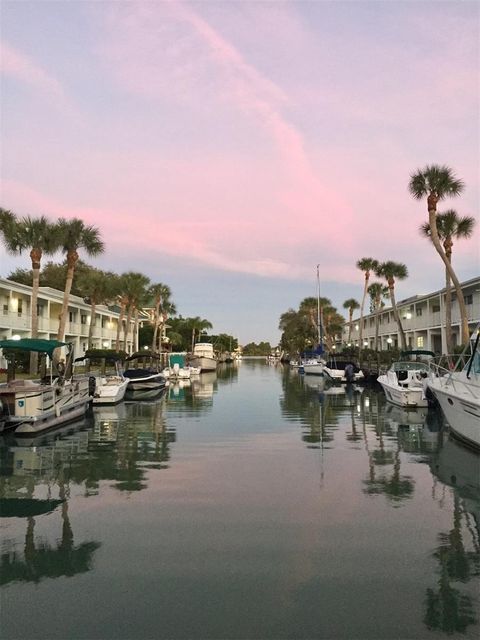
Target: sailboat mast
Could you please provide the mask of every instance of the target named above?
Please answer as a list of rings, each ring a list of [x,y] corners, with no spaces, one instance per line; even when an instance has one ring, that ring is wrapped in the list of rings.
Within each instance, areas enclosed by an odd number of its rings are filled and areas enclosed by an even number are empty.
[[[319,268],[319,264],[317,264],[317,318],[318,338],[319,346],[322,347],[322,337],[323,339],[322,332],[321,318],[320,305],[320,287]]]

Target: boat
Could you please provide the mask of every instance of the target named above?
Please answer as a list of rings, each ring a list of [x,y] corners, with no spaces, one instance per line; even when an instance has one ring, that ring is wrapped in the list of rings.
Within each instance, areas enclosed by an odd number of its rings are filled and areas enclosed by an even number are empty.
[[[129,379],[124,376],[122,370],[119,357],[110,357],[100,358],[102,361],[102,373],[95,376],[95,390],[92,402],[93,405],[110,405],[119,403],[124,399],[129,382]],[[76,359],[75,362],[86,362],[90,363],[97,358],[88,355],[88,352],[85,357]],[[115,366],[113,371],[106,372],[106,360]]]
[[[170,380],[189,379],[195,371],[192,367],[186,365],[186,355],[183,353],[170,353],[168,357],[168,365],[162,372],[165,377]]]
[[[160,368],[161,359],[159,354],[147,351],[137,352],[126,358],[126,362],[130,366],[123,372],[123,376],[129,380],[126,394],[126,398],[131,399],[145,399],[153,397],[161,392],[166,387],[166,379]]]
[[[428,388],[437,400],[444,415],[450,427],[452,434],[474,447],[480,449],[480,350],[479,346],[480,334],[480,323],[474,332],[467,348],[470,352],[465,351],[455,369],[450,371],[437,365],[434,370],[437,375],[429,377],[427,383]]]
[[[192,367],[199,368],[201,372],[215,371],[217,367],[217,360],[214,353],[213,345],[210,343],[202,343],[200,342],[194,345],[194,350],[189,362]]]
[[[49,373],[45,372],[41,379],[10,379],[7,383],[0,385],[0,431],[11,429],[19,436],[36,434],[74,420],[84,415],[92,399],[95,381],[91,376],[73,374],[73,345],[55,340],[25,338],[18,340],[0,340],[0,348],[11,353],[39,353],[49,357]],[[54,351],[60,348],[66,348],[66,362],[60,361],[55,365],[53,357]]]
[[[393,362],[385,374],[378,376],[377,380],[381,385],[389,402],[406,408],[410,408],[428,407],[429,402],[426,393],[426,380],[432,375],[431,364],[436,355],[432,352],[423,350],[402,351],[400,355],[400,360]]]
[[[325,361],[323,368],[323,374],[329,377],[334,382],[346,383],[347,382],[359,383],[364,381],[365,377],[363,372],[356,363],[349,359],[342,359],[334,357]],[[346,369],[349,365],[352,367],[353,380],[347,380],[346,373]]]

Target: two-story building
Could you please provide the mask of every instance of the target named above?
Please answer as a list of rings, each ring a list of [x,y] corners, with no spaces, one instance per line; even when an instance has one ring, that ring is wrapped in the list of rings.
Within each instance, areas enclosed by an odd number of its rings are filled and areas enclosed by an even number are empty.
[[[445,312],[445,288],[426,295],[418,295],[399,301],[397,305],[408,346],[413,349],[424,349],[446,354]],[[400,346],[400,335],[391,306],[387,306],[378,313],[379,327],[378,331],[379,339],[379,349],[384,350],[394,347]],[[461,284],[466,306],[469,326],[472,332],[480,321],[480,277],[476,277]],[[364,348],[375,348],[375,337],[376,313],[371,313],[363,317],[363,332],[362,339]],[[461,344],[460,312],[455,292],[452,288],[452,319],[453,345]],[[352,329],[349,343],[358,346],[360,337],[360,317],[352,320]],[[344,326],[342,340],[343,344],[348,343],[350,323],[346,322]]]
[[[93,321],[93,348],[115,348],[119,313],[119,308],[97,305],[95,312],[95,317],[91,319],[91,306],[80,297],[71,294],[69,302],[68,313],[64,341],[73,343],[75,353],[78,357],[87,350],[90,326]],[[18,336],[22,338],[31,337],[31,305],[32,287],[0,278],[0,339],[8,339]],[[49,287],[40,287],[37,304],[38,314],[38,337],[45,339],[56,339],[63,300],[63,292]],[[138,348],[138,335],[134,335],[134,324],[132,320],[127,339],[127,351],[132,352]],[[123,328],[120,337],[123,342]]]

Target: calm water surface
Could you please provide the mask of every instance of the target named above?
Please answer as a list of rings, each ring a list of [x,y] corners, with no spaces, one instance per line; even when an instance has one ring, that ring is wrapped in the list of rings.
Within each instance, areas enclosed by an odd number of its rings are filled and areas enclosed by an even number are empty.
[[[216,639],[319,638],[359,639],[476,638],[479,632],[479,530],[480,498],[479,457],[449,438],[436,414],[425,410],[406,413],[385,404],[383,393],[371,388],[321,388],[321,380],[255,361],[244,360],[239,366],[228,365],[154,401],[122,404],[113,408],[96,408],[85,422],[33,440],[1,438],[1,625],[3,638],[119,639],[170,638]]]

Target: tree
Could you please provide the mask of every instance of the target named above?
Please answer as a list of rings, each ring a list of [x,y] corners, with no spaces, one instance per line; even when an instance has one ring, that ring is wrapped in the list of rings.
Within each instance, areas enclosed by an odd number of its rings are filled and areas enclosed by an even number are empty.
[[[382,283],[378,282],[374,282],[368,286],[368,290],[372,303],[371,305],[372,309],[375,314],[375,350],[379,351],[378,350],[379,319],[379,314],[381,309],[383,305],[382,301],[382,297],[388,296],[388,287],[385,287]]]
[[[117,281],[115,274],[90,267],[89,269],[83,270],[78,278],[78,286],[83,296],[90,305],[90,322],[88,338],[88,349],[92,349],[93,344],[93,332],[95,325],[96,306],[102,304],[107,304],[116,298],[117,291],[116,287]]]
[[[188,319],[188,323],[191,329],[192,333],[191,351],[193,352],[194,347],[195,343],[196,335],[201,336],[199,335],[207,329],[211,329],[213,326],[207,319],[202,319],[198,316],[193,318]]]
[[[146,297],[147,289],[150,283],[149,278],[138,272],[128,272],[122,275],[122,291],[121,295],[126,307],[127,315],[126,324],[124,334],[123,350],[127,352],[127,341],[131,323],[132,317],[137,315],[138,310],[145,301]]]
[[[399,330],[402,349],[406,351],[406,342],[405,335],[396,304],[395,295],[395,279],[402,280],[408,277],[408,268],[402,263],[398,263],[391,261],[388,261],[378,264],[375,270],[376,277],[384,277],[387,282],[392,308]]]
[[[445,212],[436,214],[436,222],[438,235],[443,244],[443,248],[448,261],[451,265],[452,259],[453,239],[471,238],[475,223],[475,219],[469,216],[459,217],[455,210],[450,209]],[[449,271],[445,268],[446,278],[445,313],[446,325],[446,339],[447,351],[450,355],[453,351],[451,311],[451,281]],[[431,233],[430,224],[427,222],[420,226],[420,234],[431,239]]]
[[[40,283],[40,271],[43,254],[53,254],[59,248],[59,237],[57,225],[51,222],[44,216],[33,218],[29,216],[13,221],[12,218],[4,215],[2,219],[6,221],[2,227],[4,243],[8,251],[12,254],[22,254],[23,251],[30,250],[30,255],[32,270],[31,325],[31,338],[38,338],[38,295]],[[30,373],[36,376],[38,363],[38,354],[31,352],[30,357]]]
[[[469,339],[469,331],[466,307],[464,298],[460,283],[447,257],[439,236],[437,226],[437,202],[448,197],[460,195],[464,188],[464,183],[456,178],[451,168],[444,165],[428,165],[421,170],[418,170],[410,176],[409,191],[414,198],[419,200],[427,197],[428,219],[432,243],[443,262],[455,287],[460,311],[462,330],[462,343],[466,344]]]
[[[157,350],[158,337],[158,333],[168,314],[172,314],[176,313],[176,307],[171,301],[171,289],[166,285],[162,283],[158,283],[150,286],[148,294],[153,299],[154,307],[154,313],[152,322],[153,326],[152,351]]]
[[[85,251],[88,256],[95,256],[101,254],[104,250],[104,244],[101,239],[99,230],[95,227],[90,225],[85,225],[82,220],[75,218],[68,220],[61,218],[58,223],[59,243],[62,250],[66,256],[67,266],[67,271],[63,301],[57,337],[58,340],[64,340],[68,308],[69,299],[76,267],[79,259],[78,250],[81,249]]]
[[[361,352],[363,341],[363,327],[364,307],[368,289],[370,276],[372,271],[375,271],[378,266],[378,260],[369,257],[365,257],[357,261],[356,265],[364,274],[364,288],[362,300],[360,307],[360,319],[359,342],[359,352]]]
[[[348,343],[352,342],[351,341],[352,326],[353,314],[354,310],[359,309],[361,305],[355,299],[351,298],[346,300],[343,304],[343,308],[347,309],[349,314],[349,326]]]

